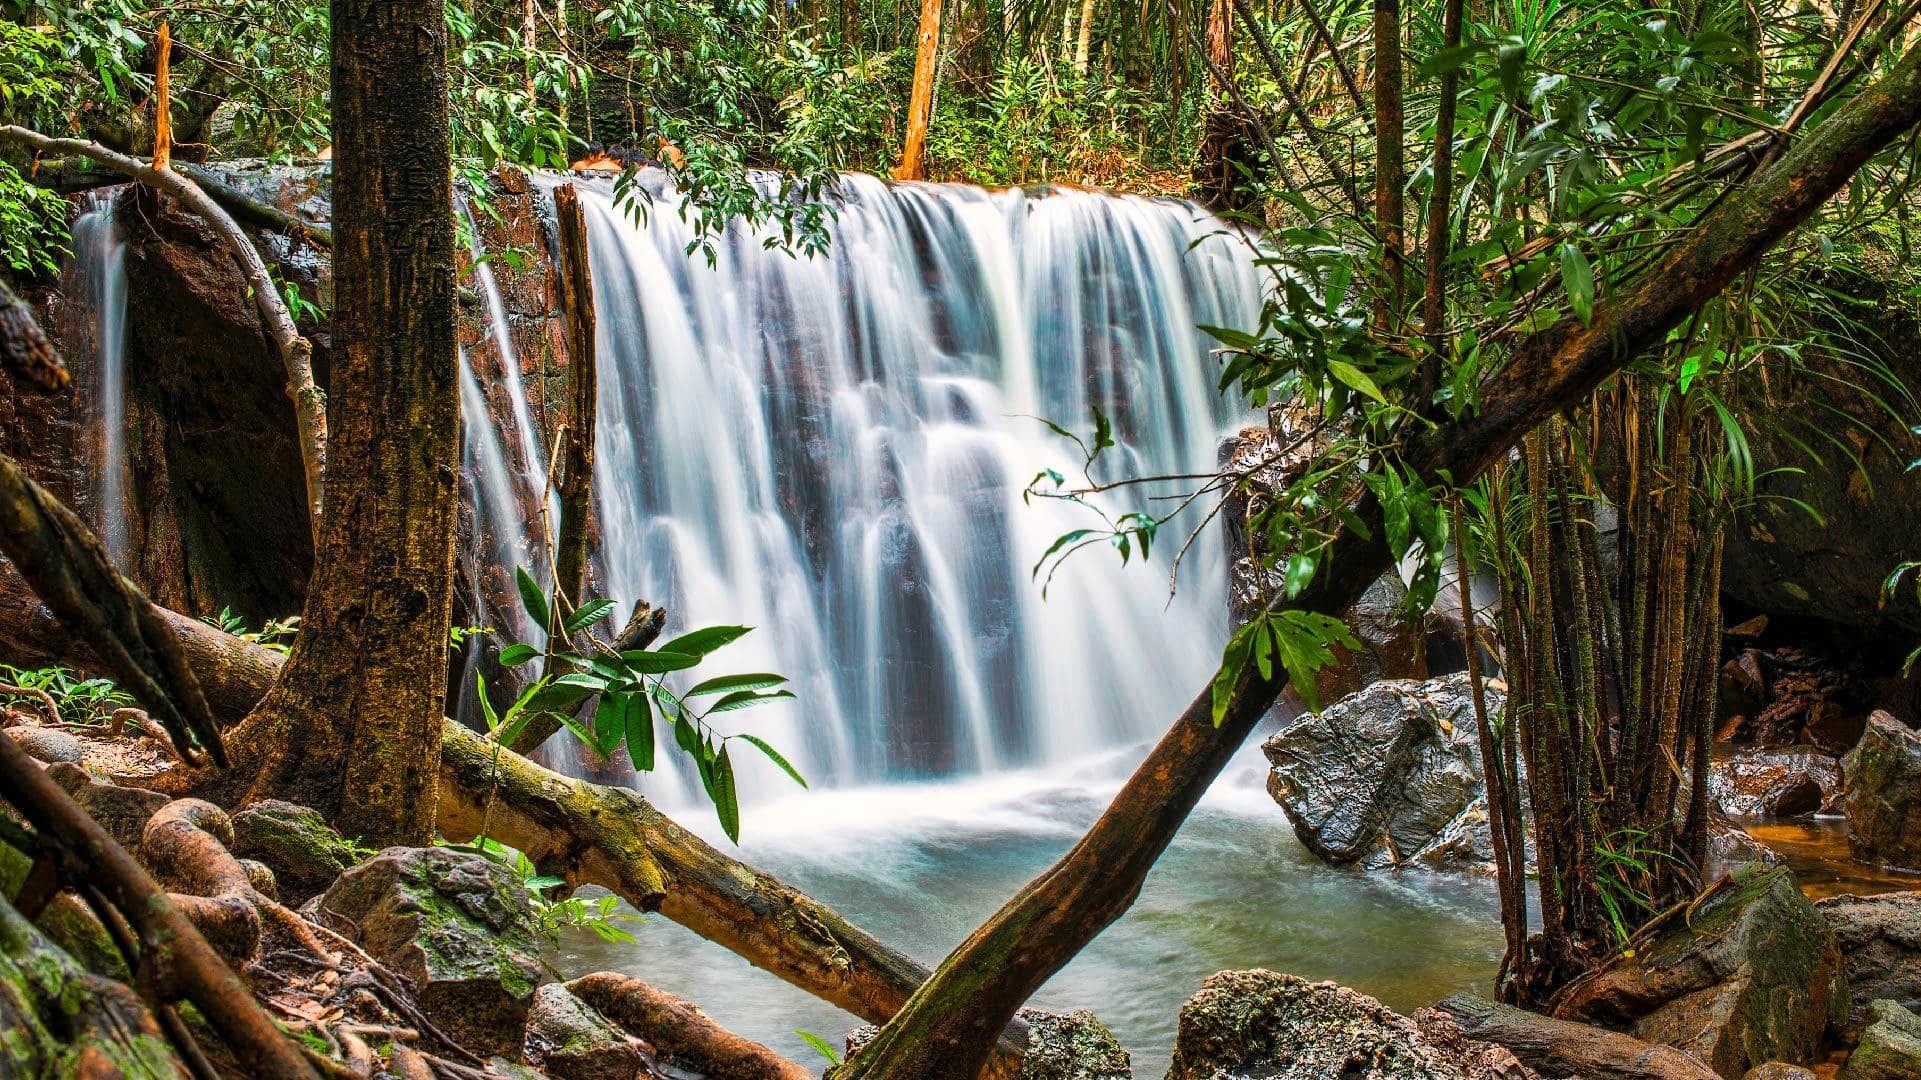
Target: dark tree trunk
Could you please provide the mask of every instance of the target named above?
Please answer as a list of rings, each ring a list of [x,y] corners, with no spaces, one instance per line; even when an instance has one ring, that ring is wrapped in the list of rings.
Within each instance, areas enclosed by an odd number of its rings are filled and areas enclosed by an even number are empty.
[[[334,0],[331,11],[336,300],[333,314],[332,447],[316,568],[293,653],[275,686],[233,738],[260,760],[250,796],[285,798],[320,809],[344,833],[372,846],[427,843],[432,835],[452,589],[459,415],[454,308],[455,273],[444,10],[439,0]]]

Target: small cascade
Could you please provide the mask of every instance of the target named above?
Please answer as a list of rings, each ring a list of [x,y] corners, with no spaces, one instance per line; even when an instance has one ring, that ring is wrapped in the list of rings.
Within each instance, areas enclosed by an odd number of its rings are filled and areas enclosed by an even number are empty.
[[[85,195],[81,212],[70,229],[77,293],[89,313],[95,353],[95,407],[91,422],[96,425],[99,459],[94,466],[93,504],[95,525],[114,565],[124,572],[132,568],[130,522],[131,470],[127,441],[126,340],[127,314],[126,245],[115,220],[113,200],[118,188],[109,188]]]
[[[1044,597],[1029,571],[1058,535],[1099,523],[1088,508],[1021,496],[1031,477],[1050,467],[1078,482],[1079,454],[1036,418],[1087,433],[1095,406],[1112,419],[1119,444],[1096,465],[1095,478],[1211,472],[1221,435],[1241,419],[1220,396],[1201,323],[1253,329],[1262,293],[1247,243],[1191,204],[1069,191],[1035,194],[944,185],[891,185],[857,174],[839,184],[830,254],[811,259],[766,249],[767,237],[737,225],[718,244],[713,265],[687,251],[694,234],[664,195],[637,223],[605,188],[586,189],[600,351],[597,474],[601,578],[610,597],[667,605],[677,627],[740,622],[760,629],[715,658],[717,669],[778,671],[791,677],[798,702],[742,714],[734,727],[761,735],[795,759],[815,786],[985,772],[1063,760],[1147,738],[1184,705],[1216,664],[1227,627],[1222,546],[1211,538],[1190,548],[1170,599],[1171,558],[1200,512],[1171,524],[1149,558],[1122,567],[1105,547],[1069,560]],[[1108,513],[1171,507],[1175,484],[1125,488],[1099,496]]]

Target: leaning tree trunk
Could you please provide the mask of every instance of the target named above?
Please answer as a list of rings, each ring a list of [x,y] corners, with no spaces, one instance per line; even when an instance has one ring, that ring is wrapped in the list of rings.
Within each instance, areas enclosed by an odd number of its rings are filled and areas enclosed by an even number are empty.
[[[1195,804],[1288,682],[1278,667],[1268,679],[1251,670],[1242,675],[1217,726],[1206,689],[1191,703],[1077,845],[968,936],[864,1050],[832,1074],[839,1080],[975,1080],[1000,1030],[1026,999],[1130,906],[1145,877]],[[1569,319],[1517,341],[1504,367],[1484,384],[1480,412],[1418,434],[1401,456],[1408,467],[1431,483],[1444,474],[1463,484],[1481,473],[1538,424],[1587,395],[1715,296],[1839,190],[1868,159],[1921,122],[1921,50],[1916,50],[1797,141],[1774,164],[1722,198],[1665,260],[1597,311],[1586,328]],[[1392,563],[1381,537],[1381,506],[1369,495],[1356,506],[1367,536],[1343,526],[1330,546],[1328,566],[1293,603],[1298,609],[1338,616]]]
[[[437,0],[334,0],[331,18],[336,298],[333,313],[333,450],[315,574],[292,655],[273,689],[233,737],[261,760],[249,795],[282,797],[318,808],[346,834],[374,846],[427,843],[432,835],[452,589],[459,415],[454,309],[455,274],[444,6]]]

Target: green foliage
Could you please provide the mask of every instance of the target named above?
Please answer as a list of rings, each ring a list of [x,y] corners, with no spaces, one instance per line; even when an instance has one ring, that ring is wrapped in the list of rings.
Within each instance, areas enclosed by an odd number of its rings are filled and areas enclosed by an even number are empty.
[[[518,568],[515,581],[523,607],[533,624],[548,629],[549,647],[544,650],[528,643],[509,643],[497,656],[502,667],[512,669],[544,657],[552,675],[539,678],[504,712],[496,715],[482,680],[479,694],[491,735],[499,743],[510,743],[536,716],[557,719],[580,743],[607,759],[624,749],[635,771],[652,772],[656,763],[656,717],[671,728],[675,747],[694,762],[703,787],[729,839],[739,842],[740,813],[736,774],[729,747],[735,740],[753,747],[804,788],[805,779],[772,745],[747,732],[724,733],[714,726],[712,717],[791,698],[784,676],[764,672],[708,677],[676,690],[667,676],[692,671],[712,653],[750,633],[745,626],[712,626],[689,631],[652,650],[620,650],[595,638],[591,630],[617,606],[609,598],[587,599],[563,621],[553,603],[524,568]]]
[[[0,262],[18,274],[53,274],[67,251],[67,204],[52,192],[35,186],[11,163],[0,159]],[[61,54],[58,37],[0,20],[0,123],[31,123],[44,119],[48,105],[61,97],[69,68]]]
[[[26,669],[0,664],[0,681],[23,689],[42,691],[52,699],[62,722],[73,724],[101,724],[117,709],[133,705],[134,699],[106,678],[81,678],[69,669],[60,666]],[[0,694],[15,703],[40,704],[38,695],[8,693]]]
[[[795,1034],[826,1059],[831,1066],[837,1066],[841,1064],[841,1056],[830,1042],[815,1033],[805,1030],[796,1030]]]
[[[561,932],[566,929],[585,929],[609,943],[632,943],[637,939],[621,924],[643,922],[644,916],[620,911],[620,898],[611,894],[588,900],[572,894],[548,895],[567,888],[565,878],[541,874],[533,862],[523,853],[485,835],[465,844],[443,846],[476,853],[511,869],[527,891],[542,933],[557,944]]]
[[[289,616],[283,619],[271,619],[259,630],[250,630],[245,620],[229,607],[224,606],[217,616],[201,616],[200,621],[227,633],[284,655],[290,652],[293,638],[298,634],[300,616]]]

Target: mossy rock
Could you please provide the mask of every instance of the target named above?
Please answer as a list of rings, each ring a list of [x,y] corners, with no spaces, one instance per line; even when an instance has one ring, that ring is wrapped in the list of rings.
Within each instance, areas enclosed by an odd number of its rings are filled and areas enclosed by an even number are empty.
[[[279,800],[267,800],[247,806],[232,816],[235,835],[234,855],[258,861],[272,870],[281,901],[297,905],[325,890],[339,875],[367,854],[333,829],[316,810]]]
[[[1871,1003],[1868,1010],[1869,1024],[1863,1031],[1859,1042],[1839,1073],[1839,1080],[1914,1080],[1921,1075],[1921,1018],[1892,1000],[1882,999]]]
[[[556,977],[541,959],[543,934],[528,892],[512,870],[481,855],[452,849],[395,847],[386,850],[342,874],[311,906],[316,919],[357,941],[369,953],[410,978],[423,1011],[455,1039],[483,1054],[517,1055],[534,989]]]
[[[173,1080],[184,1075],[156,1022],[136,995],[124,985],[86,971],[6,902],[0,899],[0,1076],[45,1078],[118,1076],[142,1080]]]

